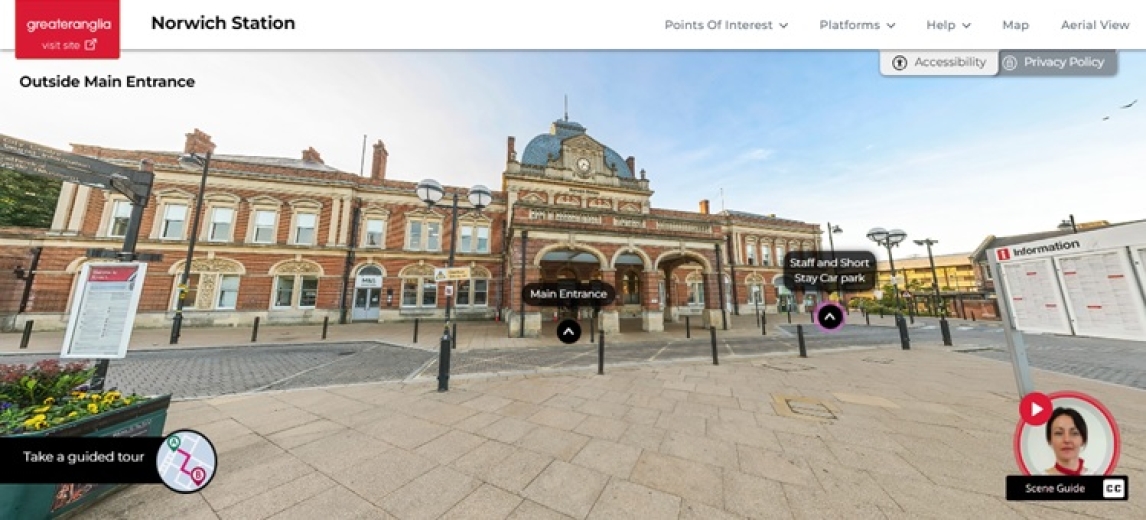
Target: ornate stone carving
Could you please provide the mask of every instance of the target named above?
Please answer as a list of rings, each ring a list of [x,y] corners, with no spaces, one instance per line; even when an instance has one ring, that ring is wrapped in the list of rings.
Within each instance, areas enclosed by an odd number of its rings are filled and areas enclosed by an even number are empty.
[[[702,274],[698,271],[693,271],[687,275],[686,279],[686,283],[694,283],[703,282],[704,278]]]
[[[612,203],[610,200],[599,198],[590,199],[589,204],[588,204],[590,208],[603,209],[612,209]]]
[[[628,212],[637,213],[642,212],[639,204],[628,202],[629,203],[624,203],[620,205],[619,210],[624,212]]]
[[[307,261],[292,260],[279,264],[277,268],[274,270],[274,274],[317,274],[321,272],[320,267],[315,263]]]
[[[521,198],[521,202],[530,203],[542,204],[546,203],[546,198],[544,195],[537,193],[529,193]]]
[[[433,276],[434,272],[434,267],[430,265],[425,265],[423,262],[416,265],[409,265],[402,269],[399,274],[399,277],[420,277]]]
[[[746,284],[751,285],[764,285],[765,281],[764,277],[758,273],[750,273],[746,278]]]
[[[244,270],[241,264],[233,260],[221,258],[212,258],[208,259],[194,259],[191,266],[192,273],[214,273],[237,274],[242,274]]]
[[[471,278],[477,279],[484,278],[492,278],[490,271],[484,267],[480,266],[476,266],[471,268]]]
[[[196,301],[194,304],[196,309],[211,309],[216,286],[217,276],[200,276],[200,281],[197,293]]]
[[[581,198],[576,196],[570,195],[566,195],[558,195],[553,202],[558,205],[580,206],[581,202]]]

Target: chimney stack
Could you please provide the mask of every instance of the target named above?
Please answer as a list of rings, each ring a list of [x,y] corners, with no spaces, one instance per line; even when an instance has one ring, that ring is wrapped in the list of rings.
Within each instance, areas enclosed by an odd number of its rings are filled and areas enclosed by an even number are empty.
[[[635,157],[629,156],[625,161],[630,172],[635,175],[637,172],[635,168]]]
[[[700,213],[706,215],[710,214],[709,207],[709,202],[708,198],[700,201]]]
[[[516,158],[517,156],[515,148],[515,136],[509,136],[507,142],[507,162],[516,162]]]
[[[302,158],[303,162],[308,163],[313,163],[324,164],[319,153],[312,147],[310,147],[302,152]]]
[[[139,171],[146,172],[154,172],[154,164],[152,160],[148,159],[141,159],[139,167]]]
[[[385,179],[387,163],[388,153],[384,145],[383,141],[379,139],[373,146],[373,155],[371,171],[371,179],[381,180]]]
[[[191,133],[185,134],[186,138],[184,150],[184,153],[189,154],[194,153],[204,155],[209,152],[213,152],[215,148],[215,144],[211,141],[211,136],[206,134],[197,128]]]

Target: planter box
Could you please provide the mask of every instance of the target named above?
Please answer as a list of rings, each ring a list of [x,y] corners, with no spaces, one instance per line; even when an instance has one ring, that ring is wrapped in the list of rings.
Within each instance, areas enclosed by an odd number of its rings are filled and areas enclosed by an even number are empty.
[[[66,518],[97,502],[102,498],[127,486],[118,484],[0,484],[0,517],[6,520],[40,520]],[[11,437],[162,437],[171,396],[165,395],[125,407],[38,432],[15,435]]]

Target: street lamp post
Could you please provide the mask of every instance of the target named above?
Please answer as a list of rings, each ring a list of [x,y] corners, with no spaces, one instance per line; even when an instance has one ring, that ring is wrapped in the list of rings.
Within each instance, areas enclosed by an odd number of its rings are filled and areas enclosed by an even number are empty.
[[[457,282],[451,281],[451,291],[446,298],[445,321],[440,347],[438,385],[438,392],[447,392],[450,369],[450,352],[455,340],[452,336],[450,327],[452,303]],[[440,183],[431,179],[422,180],[416,187],[415,191],[418,197],[431,208],[445,196],[445,190]],[[479,211],[488,206],[492,200],[492,193],[490,189],[482,185],[475,185],[469,190],[468,197],[473,209]],[[456,254],[457,226],[459,203],[459,195],[456,191],[452,197],[451,240],[447,267],[453,267]]]
[[[944,346],[952,346],[952,342],[949,324],[946,319],[946,306],[943,302],[938,283],[938,277],[932,252],[932,246],[939,242],[933,239],[928,238],[923,240],[915,240],[914,243],[918,245],[924,245],[927,247],[929,262],[933,277],[933,286],[937,303],[942,310],[939,312],[940,320],[940,328]]]
[[[895,319],[900,337],[902,349],[906,350],[910,349],[910,339],[908,334],[907,325],[902,315],[901,308],[901,296],[899,292],[895,266],[893,257],[892,248],[906,239],[907,235],[905,231],[899,229],[887,230],[879,227],[870,229],[866,237],[887,249],[895,302]]]
[[[189,239],[186,259],[178,290],[178,298],[170,336],[170,344],[177,344],[181,335],[181,330],[183,322],[183,311],[186,301],[189,280],[191,273],[195,247],[197,242],[200,224],[200,218],[204,201],[204,194],[207,181],[212,152],[208,151],[203,157],[193,153],[181,156],[178,161],[180,165],[186,169],[195,170],[202,168],[199,190],[197,194],[191,227],[187,231]]]
[[[842,229],[838,226],[833,226],[829,221],[827,224],[830,249],[834,268],[837,272],[836,282],[837,286],[837,294],[846,311],[847,305],[843,295],[842,286],[838,280],[838,265],[836,265],[836,252],[835,252],[833,235],[836,234],[842,233]]]
[[[1069,215],[1069,220],[1064,220],[1059,224],[1058,229],[1063,231],[1070,230],[1077,235],[1078,231],[1074,215]]]

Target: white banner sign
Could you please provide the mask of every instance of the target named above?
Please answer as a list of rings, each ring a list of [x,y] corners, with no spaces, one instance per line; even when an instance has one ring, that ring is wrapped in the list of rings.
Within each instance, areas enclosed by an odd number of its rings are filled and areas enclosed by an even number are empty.
[[[75,359],[123,359],[126,355],[144,283],[147,263],[107,263],[103,264],[87,264],[83,266],[60,357]]]
[[[358,275],[355,284],[356,288],[382,288],[382,280],[381,276],[373,275]]]

